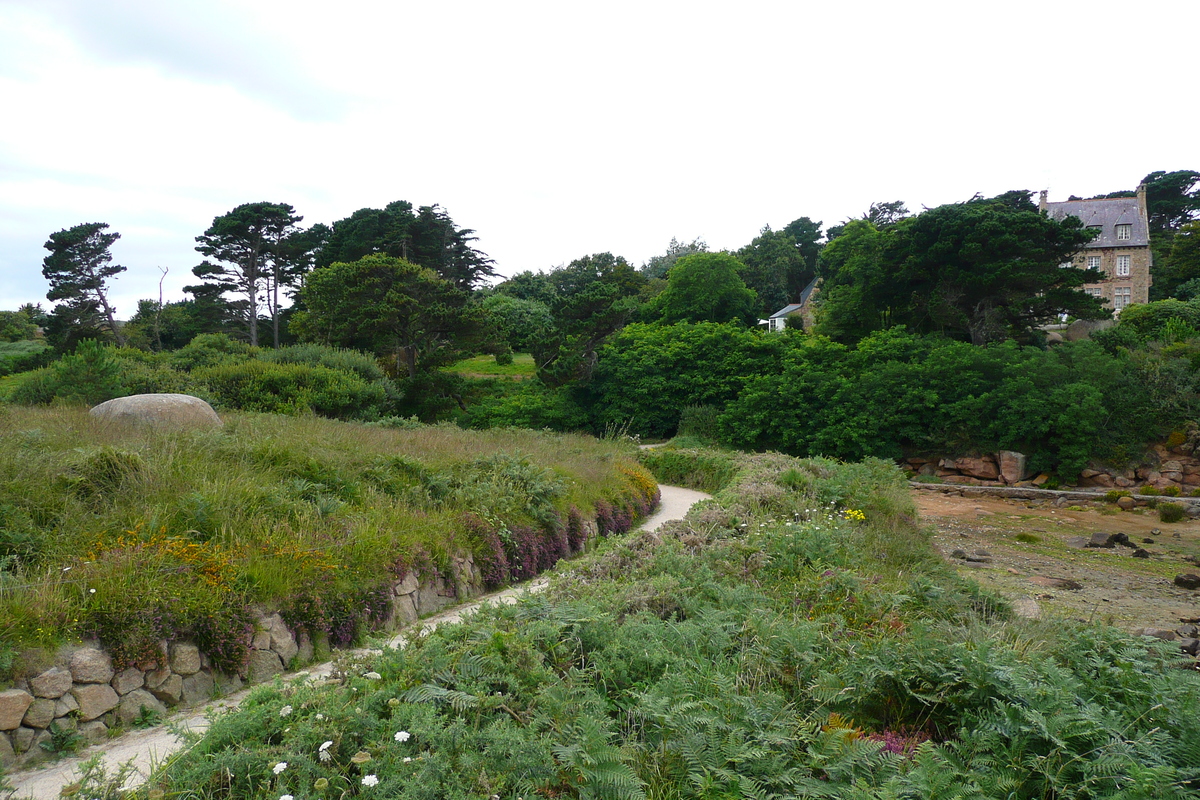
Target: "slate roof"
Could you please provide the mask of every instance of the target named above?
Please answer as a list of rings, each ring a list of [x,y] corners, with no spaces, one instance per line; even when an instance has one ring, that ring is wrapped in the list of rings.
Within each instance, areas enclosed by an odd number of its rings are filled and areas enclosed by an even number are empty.
[[[1100,227],[1100,235],[1087,245],[1085,249],[1149,246],[1149,234],[1147,221],[1139,212],[1137,198],[1116,198],[1096,200],[1078,200],[1046,203],[1046,212],[1052,219],[1061,220],[1069,216],[1077,216],[1086,227]],[[1117,240],[1115,228],[1119,224],[1131,224],[1131,238],[1124,240]]]
[[[769,319],[773,319],[785,317],[793,313],[801,310],[804,305],[811,297],[820,278],[814,277],[806,287],[802,291],[799,301],[788,305],[771,315]]]
[[[770,319],[785,317],[790,314],[799,310],[802,308],[802,303],[797,303],[793,304],[790,304],[781,309],[770,316]]]

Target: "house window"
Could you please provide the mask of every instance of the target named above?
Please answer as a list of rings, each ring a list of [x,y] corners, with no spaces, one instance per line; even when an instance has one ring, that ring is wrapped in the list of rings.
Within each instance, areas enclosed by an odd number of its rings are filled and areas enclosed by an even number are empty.
[[[1115,226],[1116,232],[1116,240],[1131,240],[1131,232],[1132,224],[1119,224]]]
[[[1102,289],[1099,287],[1084,287],[1084,293],[1090,296],[1097,297],[1102,297]]]
[[[1098,256],[1087,256],[1087,268],[1099,270],[1101,266],[1101,257],[1097,255]]]
[[[1116,275],[1119,277],[1127,277],[1130,275],[1131,265],[1131,255],[1118,255],[1116,261]]]
[[[1116,287],[1114,290],[1114,296],[1113,303],[1115,311],[1120,312],[1122,309],[1131,304],[1131,287]]]

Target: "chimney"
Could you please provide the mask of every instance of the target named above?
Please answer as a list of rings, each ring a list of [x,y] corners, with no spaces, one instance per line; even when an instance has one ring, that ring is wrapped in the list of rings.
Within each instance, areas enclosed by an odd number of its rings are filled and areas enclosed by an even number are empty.
[[[1048,190],[1044,189],[1040,191],[1039,200],[1039,205],[1038,203],[1039,210],[1044,212],[1046,210],[1048,203]]]
[[[1146,186],[1144,182],[1138,185],[1136,192],[1137,205],[1140,213],[1144,218],[1148,218],[1148,212],[1146,194]]]

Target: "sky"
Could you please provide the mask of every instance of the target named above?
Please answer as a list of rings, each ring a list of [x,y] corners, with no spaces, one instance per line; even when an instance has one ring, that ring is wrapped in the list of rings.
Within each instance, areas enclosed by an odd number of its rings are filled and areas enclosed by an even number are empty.
[[[767,225],[777,229],[802,215],[832,225],[865,212],[872,202],[902,200],[913,211],[1014,189],[1049,190],[1051,201],[1130,188],[1152,170],[1200,169],[1200,113],[1192,86],[1200,5],[1196,0],[945,2],[806,1],[412,2],[405,0],[0,0],[0,310],[46,299],[41,267],[49,234],[84,222],[104,222],[121,235],[112,254],[127,270],[109,285],[119,318],[129,317],[142,297],[180,300],[200,257],[193,241],[220,215],[245,202],[291,203],[308,226],[397,200],[444,207],[459,227],[472,228],[500,274],[549,269],[587,254],[608,251],[639,265],[677,240],[704,239],[711,249],[738,249]]]

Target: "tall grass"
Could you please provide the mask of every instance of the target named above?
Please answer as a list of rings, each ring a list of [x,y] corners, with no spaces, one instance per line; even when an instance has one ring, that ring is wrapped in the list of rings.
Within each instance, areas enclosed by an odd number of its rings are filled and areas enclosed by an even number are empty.
[[[584,437],[520,431],[467,432],[448,425],[397,430],[312,418],[228,413],[223,430],[167,432],[109,424],[74,409],[2,407],[0,411],[0,635],[10,648],[93,634],[136,655],[152,640],[188,635],[218,619],[224,610],[256,603],[283,607],[301,594],[339,598],[393,580],[418,565],[451,573],[451,557],[482,547],[469,535],[465,520],[474,514],[500,531],[515,525],[564,536],[567,516],[577,509],[590,516],[645,490],[631,447]]]

